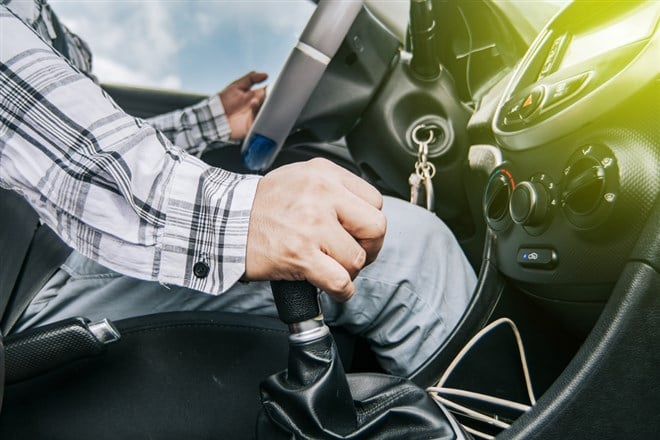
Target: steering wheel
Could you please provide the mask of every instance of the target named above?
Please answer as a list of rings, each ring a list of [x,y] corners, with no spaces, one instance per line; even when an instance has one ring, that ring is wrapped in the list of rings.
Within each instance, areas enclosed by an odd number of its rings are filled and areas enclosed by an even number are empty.
[[[301,112],[318,83],[328,64],[337,51],[362,7],[362,1],[321,0],[307,24],[298,42],[290,54],[281,72],[271,88],[261,109],[242,146],[241,153],[244,163],[249,169],[258,171],[267,169],[273,162]]]

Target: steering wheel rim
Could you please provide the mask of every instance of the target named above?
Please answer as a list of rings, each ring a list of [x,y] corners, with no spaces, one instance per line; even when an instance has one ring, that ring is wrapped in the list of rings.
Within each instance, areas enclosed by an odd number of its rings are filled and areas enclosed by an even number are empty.
[[[291,52],[282,70],[269,90],[265,101],[241,147],[241,155],[244,163],[249,170],[262,171],[271,166],[301,112],[320,80],[328,64],[337,51],[362,7],[362,1],[321,0],[307,24],[298,42]]]

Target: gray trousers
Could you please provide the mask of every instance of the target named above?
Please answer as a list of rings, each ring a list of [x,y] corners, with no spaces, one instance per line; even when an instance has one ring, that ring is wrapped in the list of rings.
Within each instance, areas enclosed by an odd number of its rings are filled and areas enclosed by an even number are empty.
[[[427,360],[444,341],[465,311],[476,284],[475,275],[450,230],[434,215],[425,210],[395,198],[385,198],[384,211],[388,220],[388,228],[383,247],[376,261],[362,270],[355,281],[357,293],[346,303],[337,303],[325,294],[321,294],[323,311],[327,324],[344,327],[348,331],[368,339],[382,367],[392,374],[405,376],[413,372]],[[114,272],[74,252],[36,296],[16,325],[17,331],[75,316],[83,316],[93,320],[108,318],[113,320],[169,311],[209,310],[277,316],[269,284],[265,282],[238,283],[223,294],[213,296],[188,289],[135,279]]]

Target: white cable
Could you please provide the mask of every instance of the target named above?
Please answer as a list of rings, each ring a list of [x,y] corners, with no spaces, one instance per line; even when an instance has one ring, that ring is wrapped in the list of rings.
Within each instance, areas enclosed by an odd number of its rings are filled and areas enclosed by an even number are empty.
[[[442,387],[466,355],[481,339],[495,328],[505,323],[513,330],[519,353],[529,400],[533,406],[536,402],[521,336],[517,327],[513,321],[507,318],[501,318],[494,321],[474,335],[457,355],[445,371],[435,387],[429,387],[427,390],[433,399],[443,404],[454,411],[467,417],[493,425],[506,430],[510,425],[498,419],[455,403],[450,400],[439,395],[440,393],[469,398],[525,412],[532,407],[512,401],[469,391]],[[494,437],[462,424],[463,428],[468,432],[487,440],[494,439]]]
[[[436,385],[437,388],[442,388],[449,377],[454,371],[457,366],[471,349],[475,345],[487,334],[495,328],[503,324],[507,324],[513,331],[516,341],[519,353],[529,400],[533,406],[536,402],[530,376],[527,362],[520,332],[514,322],[508,318],[499,318],[482,329],[474,336],[468,342],[450,364]]]
[[[502,421],[494,417],[486,415],[480,412],[476,411],[464,406],[451,401],[436,394],[433,398],[444,405],[448,408],[457,411],[475,419],[502,429],[506,429],[511,426],[507,423]]]
[[[473,435],[477,436],[486,440],[494,440],[495,438],[494,436],[487,434],[467,426],[463,426],[463,429],[469,433]]]
[[[531,409],[531,406],[522,404],[517,402],[488,395],[465,390],[450,388],[429,387],[426,391],[447,395],[463,397],[496,405],[520,412],[525,412]]]
[[[471,100],[474,100],[474,95],[473,97],[470,81],[471,59],[472,55],[473,43],[471,30],[462,8],[459,6],[457,8],[461,16],[466,29],[467,34],[468,38],[468,51],[466,63],[466,70],[465,74],[466,78],[466,85],[469,96]]]

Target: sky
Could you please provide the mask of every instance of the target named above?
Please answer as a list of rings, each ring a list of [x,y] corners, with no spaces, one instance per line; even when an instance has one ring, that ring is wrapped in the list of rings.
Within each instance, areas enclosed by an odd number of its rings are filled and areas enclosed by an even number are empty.
[[[101,82],[136,85],[210,94],[220,90],[234,79],[251,70],[266,71],[274,79],[301,33],[314,8],[314,3],[304,0],[50,0],[51,6],[63,24],[83,38],[90,45],[93,55],[93,71]]]

